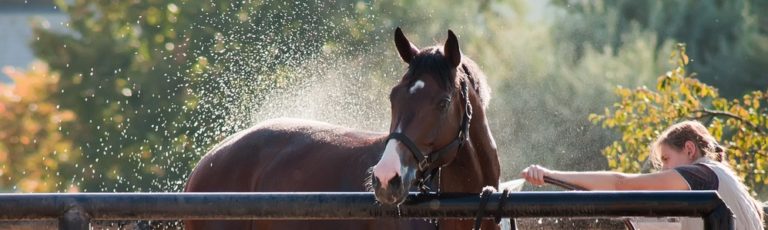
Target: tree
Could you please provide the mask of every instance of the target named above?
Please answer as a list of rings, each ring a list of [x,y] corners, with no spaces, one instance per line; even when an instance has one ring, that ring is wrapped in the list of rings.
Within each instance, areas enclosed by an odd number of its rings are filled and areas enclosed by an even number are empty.
[[[691,70],[701,74],[700,80],[719,87],[722,95],[728,98],[734,98],[748,91],[761,90],[768,86],[767,75],[761,67],[768,64],[768,29],[765,25],[768,18],[764,12],[768,11],[768,4],[760,0],[738,0],[730,1],[708,0],[658,1],[634,1],[630,0],[608,1],[583,1],[579,2],[560,0],[554,2],[571,15],[563,18],[554,28],[561,37],[571,40],[564,46],[573,46],[577,53],[583,52],[585,46],[592,46],[596,48],[611,47],[615,55],[632,37],[633,30],[652,31],[659,42],[655,48],[657,52],[661,51],[665,40],[669,40],[688,44],[690,57],[695,57],[688,66]]]
[[[175,185],[158,185],[155,179],[179,177],[186,172],[174,170],[187,164],[189,157],[179,153],[192,150],[187,135],[188,129],[181,124],[188,115],[184,111],[185,102],[191,98],[184,91],[185,80],[182,75],[191,57],[187,56],[188,49],[195,49],[184,42],[186,38],[179,28],[190,24],[173,5],[154,2],[76,1],[70,4],[60,1],[58,6],[70,16],[68,26],[73,32],[61,33],[38,27],[34,30],[36,38],[32,44],[37,56],[50,64],[53,69],[61,74],[61,80],[57,85],[57,95],[51,99],[64,108],[72,111],[77,115],[76,126],[63,130],[64,136],[72,141],[82,155],[77,165],[78,171],[68,175],[84,191],[124,191],[149,190]]]
[[[643,87],[632,89],[619,87],[614,91],[620,98],[619,102],[608,108],[601,114],[590,114],[589,120],[606,128],[615,130],[621,134],[621,140],[616,141],[601,151],[608,161],[610,167],[623,172],[636,172],[647,171],[650,165],[648,159],[650,143],[667,127],[682,120],[696,119],[702,122],[722,145],[727,148],[726,155],[729,164],[752,190],[763,196],[768,194],[768,178],[765,171],[768,167],[768,109],[760,106],[768,102],[768,91],[756,91],[750,92],[737,99],[729,100],[718,95],[718,89],[699,81],[696,74],[688,74],[686,68],[690,61],[684,45],[680,44],[671,54],[672,61],[676,64],[676,68],[658,77],[655,89]]]
[[[76,117],[72,111],[64,109],[53,103],[52,97],[56,96],[57,84],[61,77],[57,74],[51,73],[45,63],[38,62],[31,64],[31,70],[23,71],[7,67],[2,71],[13,80],[13,84],[0,84],[0,141],[0,188],[7,189],[17,192],[44,192],[69,189],[71,184],[59,172],[71,172],[73,164],[78,161],[79,153],[73,146],[72,141],[64,137],[59,131],[63,128],[72,126]]]

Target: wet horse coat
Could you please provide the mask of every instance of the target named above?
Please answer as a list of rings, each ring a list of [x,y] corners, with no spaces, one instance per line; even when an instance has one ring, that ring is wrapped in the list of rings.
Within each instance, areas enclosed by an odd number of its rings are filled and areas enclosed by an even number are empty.
[[[205,155],[192,172],[185,188],[185,192],[297,192],[376,191],[377,199],[385,205],[393,204],[379,194],[404,195],[392,192],[391,186],[386,194],[380,184],[370,184],[370,178],[379,179],[371,172],[384,167],[388,161],[383,154],[388,147],[397,149],[397,155],[387,155],[399,165],[396,172],[386,172],[395,176],[401,181],[390,180],[384,183],[399,184],[401,191],[413,191],[414,171],[418,167],[411,154],[398,141],[388,138],[388,134],[356,130],[320,122],[295,119],[278,119],[266,121],[228,137]],[[460,65],[451,66],[450,55],[460,54],[455,36],[451,31],[447,42],[456,46],[430,47],[420,51],[410,44],[398,28],[396,32],[396,43],[402,59],[409,64],[409,69],[390,95],[393,116],[390,132],[399,132],[411,138],[416,148],[428,153],[446,144],[455,138],[463,112],[468,108],[473,108],[466,141],[450,153],[445,165],[441,165],[439,191],[444,192],[466,192],[479,193],[484,186],[497,186],[500,172],[496,147],[485,117],[485,110],[490,94],[484,76],[472,61],[459,55]],[[219,221],[185,220],[186,229],[435,229],[435,225],[422,220],[396,219],[378,219],[374,220],[331,220],[275,221],[267,220],[245,221]],[[439,229],[472,229],[473,220],[440,220]],[[465,83],[469,88],[466,100],[459,100],[457,87]],[[491,221],[484,221],[483,229],[498,228]],[[447,98],[432,106],[434,98]]]

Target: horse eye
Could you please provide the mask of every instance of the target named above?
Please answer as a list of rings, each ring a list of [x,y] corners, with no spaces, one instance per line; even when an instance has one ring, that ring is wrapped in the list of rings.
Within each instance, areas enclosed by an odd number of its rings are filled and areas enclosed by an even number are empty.
[[[445,98],[440,101],[439,108],[442,110],[447,110],[450,105],[451,99],[449,98]]]

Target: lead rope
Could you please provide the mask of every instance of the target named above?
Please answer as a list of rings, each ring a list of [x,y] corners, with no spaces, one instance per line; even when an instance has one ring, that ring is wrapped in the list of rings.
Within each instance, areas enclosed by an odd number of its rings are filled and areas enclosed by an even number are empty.
[[[480,229],[485,212],[485,207],[490,199],[490,195],[494,192],[494,188],[489,186],[484,188],[480,194],[480,203],[477,214],[476,215],[475,224],[473,229],[475,230],[479,230]]]
[[[500,198],[499,205],[497,208],[496,215],[494,220],[497,225],[501,223],[502,219],[502,214],[503,208],[509,195],[510,190],[508,189],[504,189]],[[516,230],[516,223],[515,218],[509,218],[510,222],[510,230]]]
[[[501,214],[503,210],[504,204],[505,206],[506,199],[509,193],[509,191],[508,189],[504,189],[500,198],[499,204],[497,208],[496,215],[494,219],[494,221],[498,224],[500,223],[502,219],[502,215]]]
[[[484,188],[480,195],[480,205],[477,212],[475,221],[474,230],[479,230],[481,226],[483,218],[485,214],[485,209],[487,204],[490,199],[490,195],[496,190],[492,187],[489,186]],[[495,223],[498,224],[501,222],[502,218],[503,207],[504,207],[510,191],[508,189],[504,189],[500,198],[499,202],[494,219]],[[510,218],[510,230],[516,230],[516,224],[514,218]]]

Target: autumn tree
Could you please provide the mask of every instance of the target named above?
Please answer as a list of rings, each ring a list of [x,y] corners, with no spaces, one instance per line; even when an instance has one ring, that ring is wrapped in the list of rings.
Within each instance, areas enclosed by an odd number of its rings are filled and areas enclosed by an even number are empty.
[[[69,189],[71,183],[61,176],[61,172],[72,173],[73,164],[78,160],[80,153],[74,148],[72,141],[64,137],[60,131],[64,128],[68,128],[74,125],[75,115],[71,110],[61,109],[59,105],[53,103],[53,99],[57,94],[57,85],[60,80],[60,75],[50,72],[47,65],[39,61],[31,65],[31,69],[26,71],[7,67],[2,72],[9,76],[13,82],[0,84],[0,188],[5,191],[22,192],[46,192]]]
[[[653,89],[642,87],[634,89],[619,87],[614,91],[620,100],[600,114],[590,114],[589,119],[595,123],[621,133],[621,138],[602,150],[603,155],[608,159],[609,167],[624,172],[637,172],[648,171],[651,165],[648,159],[650,143],[667,127],[680,121],[693,119],[701,121],[721,144],[727,149],[726,158],[729,164],[753,191],[764,196],[767,192],[768,177],[765,172],[768,167],[768,111],[765,106],[768,102],[768,91],[756,91],[750,92],[736,99],[729,100],[719,96],[718,89],[699,81],[696,74],[687,73],[687,69],[690,59],[686,54],[685,46],[680,43],[670,56],[676,67],[670,71],[658,77],[657,84]]]

